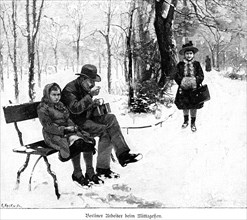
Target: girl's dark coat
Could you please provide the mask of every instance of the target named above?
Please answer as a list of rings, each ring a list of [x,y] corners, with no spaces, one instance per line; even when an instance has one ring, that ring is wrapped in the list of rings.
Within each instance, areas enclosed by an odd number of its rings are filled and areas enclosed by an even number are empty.
[[[203,107],[203,103],[198,105],[193,105],[190,100],[192,90],[184,90],[180,87],[182,79],[183,79],[184,75],[184,67],[185,63],[182,61],[177,64],[176,73],[174,79],[175,81],[178,85],[179,86],[177,92],[175,100],[175,103],[179,109],[199,109]],[[197,87],[201,84],[204,79],[204,74],[200,64],[198,61],[193,61],[194,73],[194,75],[196,79]]]
[[[44,89],[43,93],[44,93],[42,100],[37,109],[38,116],[41,123],[43,127],[43,132],[44,140],[48,146],[49,146],[59,151],[64,151],[65,153],[69,153],[69,144],[68,137],[71,135],[76,135],[80,137],[84,137],[83,136],[80,132],[70,133],[69,135],[64,133],[64,131],[65,127],[70,126],[76,126],[73,122],[69,117],[69,112],[62,102],[60,102],[56,104],[51,103],[50,99],[49,98],[49,93],[48,91],[52,84],[48,84]]]

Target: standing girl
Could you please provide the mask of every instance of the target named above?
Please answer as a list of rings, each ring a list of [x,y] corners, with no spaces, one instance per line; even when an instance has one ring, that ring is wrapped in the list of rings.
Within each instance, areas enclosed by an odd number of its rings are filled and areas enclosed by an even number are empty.
[[[191,117],[191,129],[194,133],[197,129],[195,124],[197,112],[197,109],[203,108],[203,103],[195,105],[191,103],[191,91],[196,88],[201,84],[204,79],[203,71],[199,62],[194,60],[194,55],[199,51],[196,47],[195,48],[190,40],[187,44],[183,45],[181,50],[179,52],[180,55],[184,55],[183,60],[178,63],[176,73],[174,78],[179,87],[175,99],[175,103],[178,108],[183,110],[184,120],[183,125],[182,123],[182,128],[186,128],[189,124],[189,113]]]

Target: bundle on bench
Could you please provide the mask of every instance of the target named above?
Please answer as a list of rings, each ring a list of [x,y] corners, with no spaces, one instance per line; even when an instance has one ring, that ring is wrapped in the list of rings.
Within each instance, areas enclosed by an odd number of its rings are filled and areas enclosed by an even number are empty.
[[[17,122],[27,120],[34,119],[38,117],[37,112],[37,107],[40,102],[25,103],[18,105],[12,105],[4,107],[3,108],[6,123],[14,123],[15,128],[18,134],[19,140],[21,146],[16,147],[12,150],[16,153],[26,154],[26,159],[24,165],[21,166],[17,173],[16,189],[19,189],[20,177],[21,173],[25,170],[28,165],[31,155],[39,155],[39,156],[34,165],[29,179],[29,190],[31,190],[32,175],[37,164],[41,158],[43,158],[47,167],[48,173],[52,176],[54,183],[55,193],[58,199],[60,198],[56,174],[51,170],[50,165],[48,161],[48,156],[57,152],[57,150],[50,148],[45,144],[44,139],[37,142],[25,144],[23,142],[22,133],[18,127]]]

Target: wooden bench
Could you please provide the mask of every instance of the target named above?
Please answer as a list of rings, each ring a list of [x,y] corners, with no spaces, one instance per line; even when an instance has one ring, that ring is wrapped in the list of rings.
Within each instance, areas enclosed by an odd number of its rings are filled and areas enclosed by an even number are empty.
[[[22,134],[16,122],[20,122],[26,120],[34,119],[38,117],[37,112],[37,107],[40,102],[26,103],[18,105],[12,105],[4,107],[3,108],[6,123],[14,123],[15,128],[17,132],[19,138],[20,146],[13,148],[13,152],[17,153],[26,154],[26,159],[24,164],[20,168],[17,173],[16,185],[15,189],[19,189],[20,180],[20,176],[22,172],[26,169],[29,163],[30,157],[32,155],[39,156],[34,165],[29,179],[29,189],[31,192],[31,186],[33,173],[38,162],[43,158],[47,167],[48,173],[52,176],[54,183],[55,193],[58,199],[60,198],[60,194],[58,188],[57,178],[55,172],[51,171],[50,164],[47,157],[57,152],[57,150],[49,147],[45,144],[44,139],[37,142],[32,143],[24,144]]]

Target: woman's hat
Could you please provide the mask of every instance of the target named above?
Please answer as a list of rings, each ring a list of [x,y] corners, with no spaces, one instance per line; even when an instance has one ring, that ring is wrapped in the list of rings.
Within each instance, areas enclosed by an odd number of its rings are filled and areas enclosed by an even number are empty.
[[[81,72],[80,73],[76,73],[76,75],[85,76],[91,79],[92,80],[97,81],[95,82],[99,82],[101,81],[101,77],[97,74],[97,70],[96,66],[90,64],[86,64],[81,68]]]
[[[189,42],[183,45],[181,50],[179,52],[180,55],[185,55],[183,54],[187,51],[192,51],[194,54],[199,51],[198,50],[195,46],[194,48],[192,41],[189,41]]]

